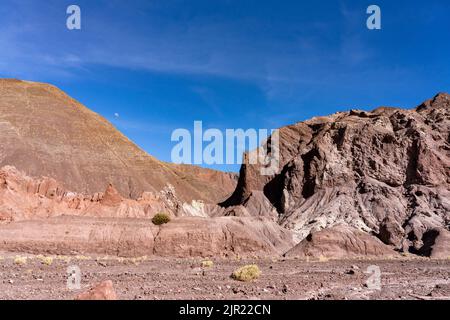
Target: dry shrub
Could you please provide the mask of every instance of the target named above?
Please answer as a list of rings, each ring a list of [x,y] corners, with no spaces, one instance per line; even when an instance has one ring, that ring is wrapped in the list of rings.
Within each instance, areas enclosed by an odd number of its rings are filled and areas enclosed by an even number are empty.
[[[252,281],[256,279],[261,275],[261,271],[257,265],[246,265],[234,271],[231,277],[236,280],[246,282]]]
[[[43,257],[39,260],[41,260],[41,263],[49,266],[52,265],[53,261],[53,258],[51,257]]]
[[[14,260],[14,264],[21,265],[25,265],[27,262],[27,257],[17,256],[16,256]]]
[[[214,265],[213,261],[209,260],[203,260],[201,264],[203,268],[209,268],[213,266]]]

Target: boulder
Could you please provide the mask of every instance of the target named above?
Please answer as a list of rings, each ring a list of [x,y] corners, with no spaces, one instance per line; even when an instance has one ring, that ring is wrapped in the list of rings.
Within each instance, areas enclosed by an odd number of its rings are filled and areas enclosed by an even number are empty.
[[[386,244],[395,246],[395,248],[402,249],[405,236],[405,232],[401,225],[392,218],[387,218],[383,220],[380,226],[378,237]]]

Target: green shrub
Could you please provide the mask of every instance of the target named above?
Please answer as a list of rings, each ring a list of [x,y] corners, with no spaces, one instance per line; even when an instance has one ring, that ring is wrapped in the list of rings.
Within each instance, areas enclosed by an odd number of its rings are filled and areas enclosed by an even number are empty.
[[[231,277],[236,280],[241,281],[248,282],[256,279],[261,275],[261,271],[257,265],[246,265],[234,271]]]
[[[169,222],[170,222],[170,216],[164,213],[157,213],[152,219],[152,223],[156,225],[160,225],[165,224]]]

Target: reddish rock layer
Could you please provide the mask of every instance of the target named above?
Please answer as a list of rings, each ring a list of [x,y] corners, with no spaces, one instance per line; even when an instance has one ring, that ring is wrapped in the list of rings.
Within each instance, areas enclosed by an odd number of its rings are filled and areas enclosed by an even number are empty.
[[[247,211],[239,210],[253,216],[270,216],[284,226],[295,231],[298,240],[302,240],[312,232],[340,224],[345,224],[366,232],[376,234],[386,243],[400,250],[419,252],[424,243],[423,235],[436,228],[450,229],[450,95],[442,93],[412,110],[382,107],[370,112],[355,110],[342,112],[326,117],[318,117],[280,129],[280,172],[271,176],[262,176],[258,165],[244,164],[241,169],[238,185],[232,196],[221,205],[230,208],[240,205],[246,207]],[[267,201],[276,209],[276,213],[268,209]]]
[[[285,254],[288,257],[311,258],[330,258],[335,259],[350,258],[393,257],[399,255],[393,249],[376,238],[366,233],[344,225],[334,226],[311,234]]]
[[[241,218],[229,217],[207,218],[190,217],[176,218],[167,224],[159,227],[155,226],[147,219],[122,219],[64,216],[37,220],[15,222],[0,226],[0,250],[18,252],[72,255],[77,254],[103,254],[127,257],[135,257],[151,255],[177,257],[209,257],[256,256],[264,257],[279,256],[294,245],[291,233],[274,223],[254,218]]]

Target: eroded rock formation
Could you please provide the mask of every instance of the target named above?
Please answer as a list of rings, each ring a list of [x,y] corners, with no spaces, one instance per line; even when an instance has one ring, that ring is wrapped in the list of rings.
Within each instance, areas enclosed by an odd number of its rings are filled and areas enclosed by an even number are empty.
[[[286,253],[286,257],[311,258],[329,258],[333,259],[358,258],[365,258],[384,257],[382,258],[394,257],[398,255],[393,249],[376,238],[366,233],[345,225],[339,225],[328,228],[313,233],[308,236],[293,248]]]
[[[158,193],[145,192],[137,200],[122,198],[112,184],[107,186],[105,192],[101,192],[90,195],[81,194],[65,190],[55,179],[44,177],[35,179],[27,176],[13,167],[7,166],[0,169],[0,223],[16,221],[40,219],[63,215],[127,218],[152,218],[157,212],[164,212],[172,216],[183,215],[183,211],[177,209],[183,205],[180,200],[174,195],[170,199],[165,192],[168,186]]]
[[[168,184],[160,193],[145,192],[136,200],[122,198],[113,185],[108,185],[105,192],[92,195],[84,195],[66,191],[54,179],[48,178],[32,179],[12,167],[7,166],[0,170],[0,250],[22,252],[60,254],[103,254],[132,257],[148,255],[179,257],[198,256],[224,257],[231,256],[279,256],[294,245],[292,233],[274,222],[264,218],[248,217],[220,217],[227,214],[223,208],[197,201],[190,203],[183,203],[177,196],[174,188]],[[155,214],[161,212],[168,214],[172,217],[171,223],[159,227],[152,224],[151,219]]]
[[[424,235],[437,228],[449,229],[450,223],[450,95],[441,93],[412,110],[382,107],[370,112],[355,110],[342,112],[326,117],[319,117],[280,129],[280,168],[277,174],[270,176],[262,176],[258,165],[243,164],[235,193],[221,205],[228,208],[244,206],[247,214],[255,216],[268,215],[267,201],[276,209],[276,218],[281,225],[295,231],[298,242],[303,240],[311,233],[340,224],[344,224],[365,232],[375,234],[386,243],[400,250],[419,252],[424,245]],[[260,198],[263,192],[265,199]]]

